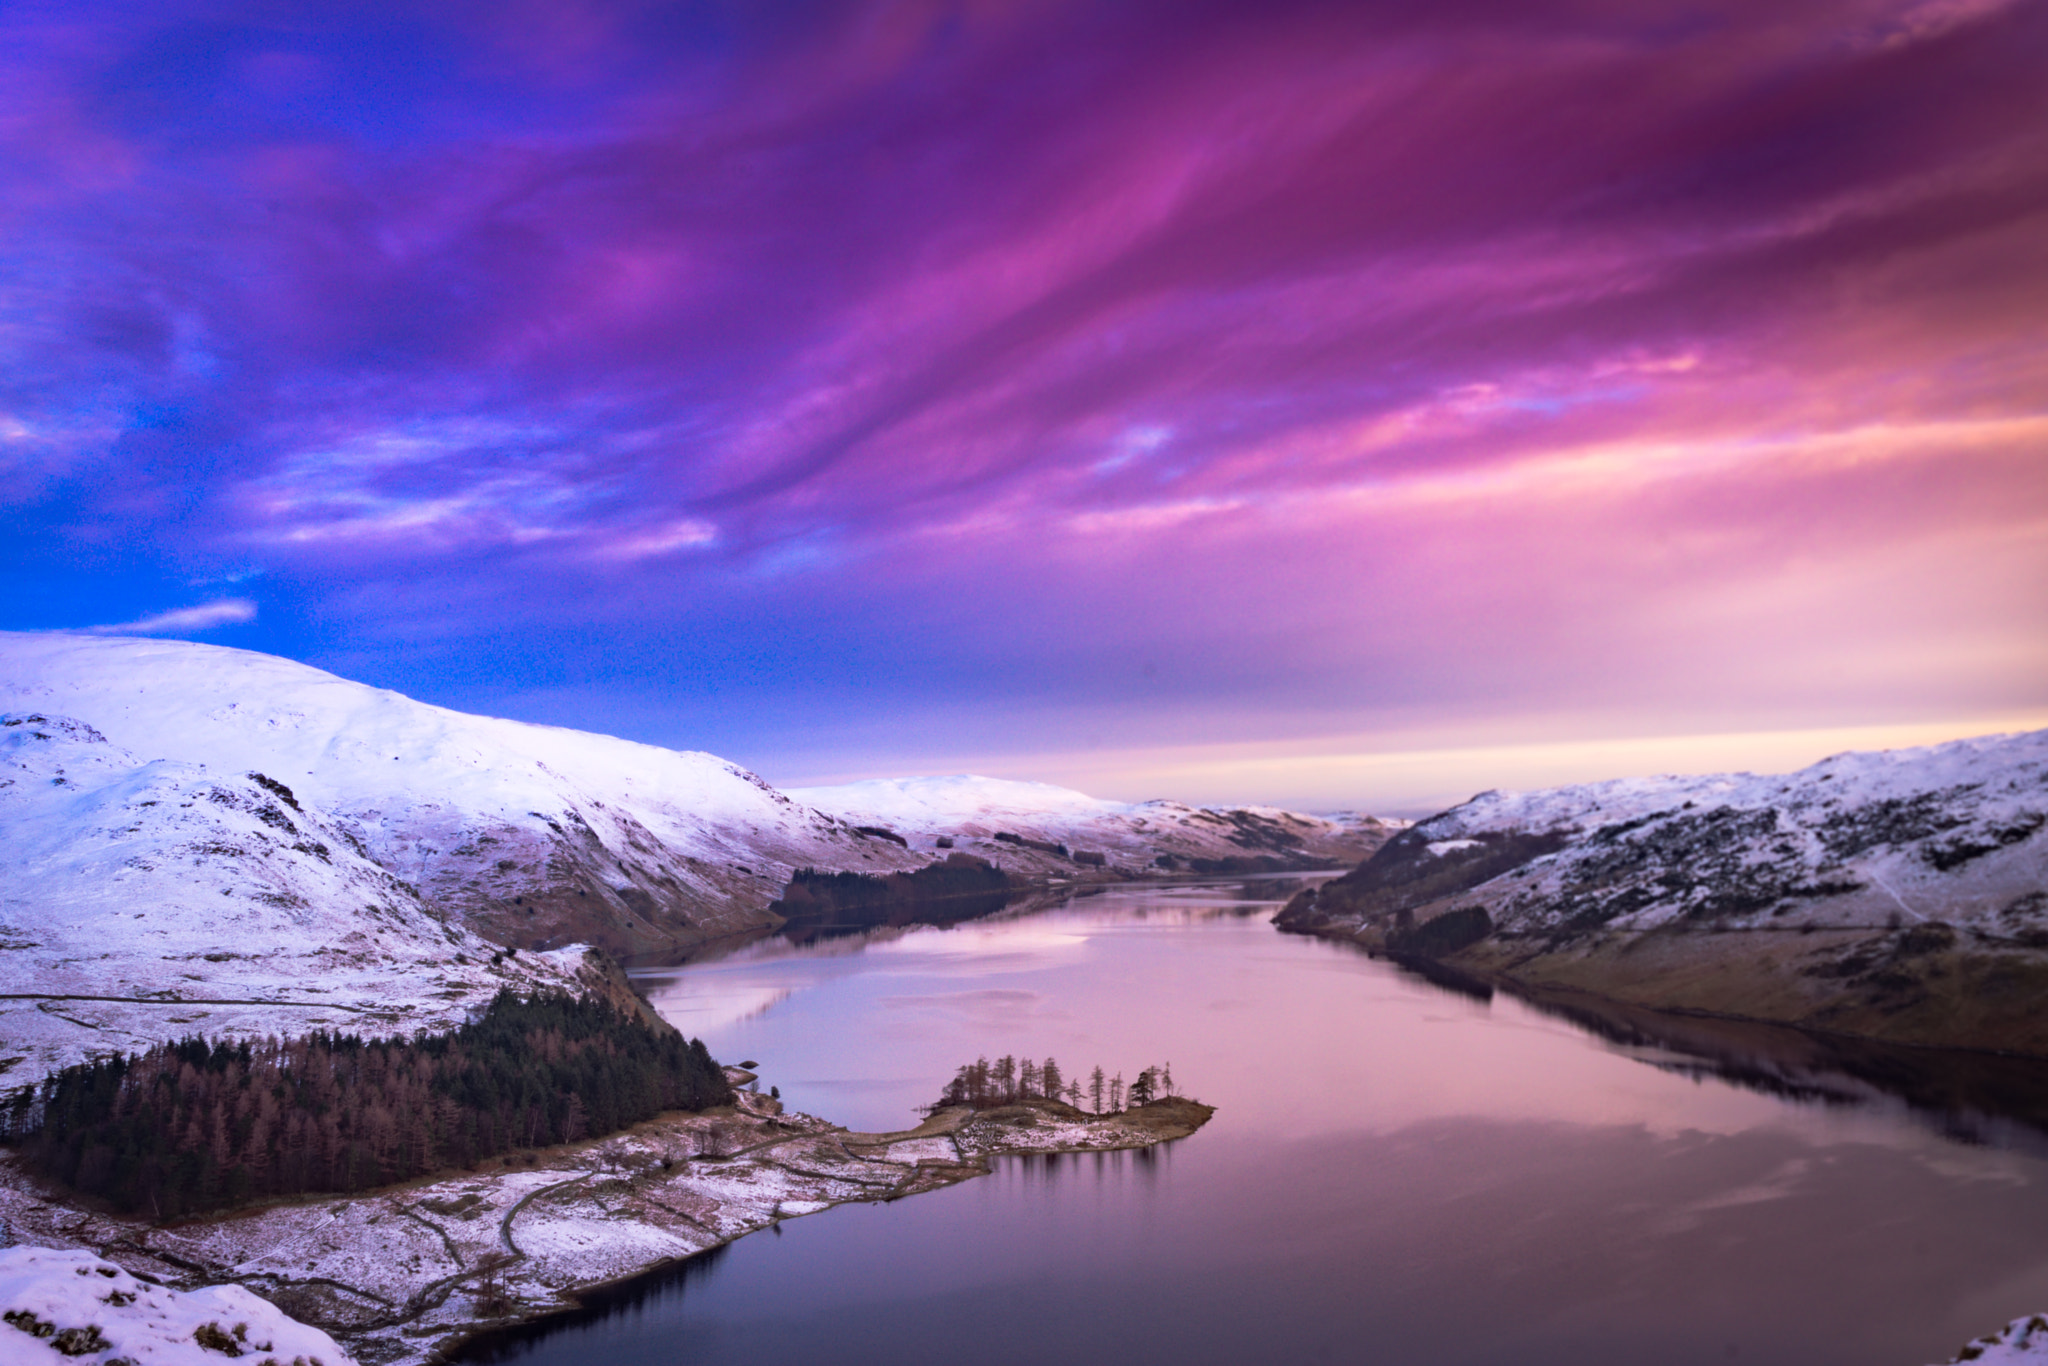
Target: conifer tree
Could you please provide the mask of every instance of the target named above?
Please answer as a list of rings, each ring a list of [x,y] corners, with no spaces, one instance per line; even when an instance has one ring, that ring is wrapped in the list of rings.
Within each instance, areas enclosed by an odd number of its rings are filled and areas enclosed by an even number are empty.
[[[1058,1100],[1063,1095],[1064,1080],[1056,1060],[1051,1057],[1047,1057],[1040,1068],[1041,1092],[1047,1099]]]
[[[1109,1092],[1109,1105],[1111,1114],[1121,1112],[1123,1105],[1124,1081],[1119,1071],[1110,1081]]]
[[[1154,1097],[1156,1072],[1154,1068],[1148,1067],[1139,1073],[1130,1086],[1129,1099],[1131,1105],[1137,1107],[1149,1104]]]
[[[991,1095],[992,1084],[991,1079],[994,1065],[983,1055],[972,1066],[968,1095],[971,1103],[978,1106],[988,1103]]]
[[[567,997],[520,998],[506,991],[480,1020],[446,1035],[371,1040],[336,1034],[232,1043],[192,1039],[75,1066],[18,1092],[0,1118],[0,1137],[20,1143],[26,1166],[124,1210],[172,1218],[260,1197],[359,1190],[474,1162],[511,1148],[615,1131],[666,1109],[700,1109],[731,1102],[731,1089],[701,1043],[654,1031],[603,1002]]]
[[[1105,1084],[1105,1073],[1099,1064],[1094,1067],[1090,1079],[1090,1094],[1093,1112],[1100,1115],[1103,1111]]]

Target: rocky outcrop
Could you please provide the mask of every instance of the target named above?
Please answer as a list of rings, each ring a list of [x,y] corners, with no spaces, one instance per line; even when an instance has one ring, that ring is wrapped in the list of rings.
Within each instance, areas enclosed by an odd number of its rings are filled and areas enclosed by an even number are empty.
[[[657,1012],[648,1000],[635,986],[619,962],[599,948],[587,948],[572,970],[573,979],[586,996],[604,1000],[623,1013],[639,1021],[656,1034],[671,1035],[679,1033],[674,1026]]]
[[[1294,898],[1277,920],[1282,929],[1354,940],[1372,949],[1437,961],[1484,980],[1587,991],[1655,1008],[1726,1014],[1905,1043],[2048,1053],[2048,732],[1966,741],[1925,750],[1842,755],[1793,775],[1632,780],[1524,794],[1487,793],[1400,833],[1353,872]]]

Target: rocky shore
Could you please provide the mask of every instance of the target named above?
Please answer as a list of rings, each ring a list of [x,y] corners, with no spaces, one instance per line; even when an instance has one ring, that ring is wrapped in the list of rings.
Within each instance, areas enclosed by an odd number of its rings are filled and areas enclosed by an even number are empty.
[[[642,1274],[785,1220],[853,1201],[895,1200],[989,1173],[998,1155],[1138,1149],[1191,1134],[1210,1118],[1211,1108],[1178,1097],[1099,1118],[1054,1102],[1030,1101],[996,1110],[942,1109],[916,1128],[890,1133],[857,1133],[812,1116],[783,1112],[779,1101],[744,1090],[735,1106],[705,1113],[665,1115],[603,1140],[512,1155],[484,1167],[351,1198],[310,1200],[166,1225],[90,1211],[57,1197],[0,1154],[0,1241],[91,1251],[128,1272],[174,1288],[243,1285],[299,1321],[324,1329],[364,1366],[409,1366],[445,1356],[477,1332],[507,1327],[574,1307],[581,1292]],[[754,1080],[749,1072],[728,1070],[738,1086]]]

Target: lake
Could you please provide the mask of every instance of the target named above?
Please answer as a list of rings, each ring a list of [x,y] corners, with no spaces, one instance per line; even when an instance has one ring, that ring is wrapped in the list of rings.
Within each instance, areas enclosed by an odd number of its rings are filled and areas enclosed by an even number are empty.
[[[1590,1363],[1775,1363],[1924,1366],[2020,1314],[2048,1308],[2048,1156],[2037,1131],[1987,1115],[1931,1115],[1854,1078],[1794,1077],[1774,1061],[1708,1064],[1622,1028],[1593,1032],[1522,1001],[1449,991],[1343,945],[1280,934],[1268,923],[1288,887],[1273,883],[1113,890],[1062,906],[949,926],[891,929],[800,945],[774,940],[640,979],[663,1014],[725,1061],[752,1059],[789,1106],[869,1131],[909,1127],[955,1069],[979,1055],[1055,1056],[1068,1073],[1169,1063],[1181,1091],[1219,1107],[1201,1133],[1149,1153],[1003,1160],[993,1176],[888,1205],[847,1205],[782,1225],[607,1295],[587,1309],[478,1354],[527,1366],[657,1363],[1221,1362],[1300,1361],[1586,1366]]]

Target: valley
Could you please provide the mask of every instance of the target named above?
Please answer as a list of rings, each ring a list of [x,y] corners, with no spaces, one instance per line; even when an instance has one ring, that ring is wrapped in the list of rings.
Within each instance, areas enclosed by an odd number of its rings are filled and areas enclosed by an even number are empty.
[[[1191,920],[1248,966],[1272,928],[1389,958],[1482,1007],[1492,985],[1673,1075],[1711,1076],[1790,1104],[1907,1104],[1996,1146],[2041,1128],[2034,1059],[2048,1056],[2048,732],[1984,738],[1929,749],[1841,755],[1795,774],[1648,778],[1479,797],[1418,823],[1267,808],[1106,801],[1048,785],[962,775],[783,790],[718,757],[447,711],[264,655],[156,641],[0,634],[0,814],[14,855],[0,879],[0,1090],[31,1120],[45,1076],[192,1037],[251,1040],[444,1038],[486,1019],[494,1000],[566,996],[604,1002],[637,1030],[703,1032],[729,1057],[790,990],[748,975],[775,966],[988,960],[986,971],[1089,942],[1089,903],[1120,909],[1102,923],[1170,929],[1216,877],[1235,877],[1258,925]],[[860,1004],[873,1035],[791,1049],[817,1060],[789,1100],[751,1090],[697,1113],[674,1111],[555,1146],[499,1147],[434,1173],[175,1220],[117,1212],[35,1177],[18,1154],[0,1155],[0,1241],[86,1250],[173,1287],[245,1286],[375,1366],[423,1363],[472,1337],[562,1313],[594,1292],[812,1212],[948,1189],[1018,1158],[1157,1150],[1207,1124],[1209,1108],[1166,1099],[1103,1117],[1048,1104],[942,1111],[914,1129],[891,1129],[937,1082],[898,1077],[869,1132],[824,1119],[858,1096],[874,1039],[905,1047],[886,1002]],[[1013,1030],[1048,1027],[1035,992],[992,988],[899,999],[944,1039],[962,1010],[997,1051]],[[1211,949],[1204,976],[1174,987],[1151,962],[1125,961],[1109,999],[1147,997],[1193,1038],[1208,1028],[1184,1012],[1231,972]],[[700,1026],[691,1002],[721,982],[726,996]],[[1315,960],[1287,959],[1294,991]]]

